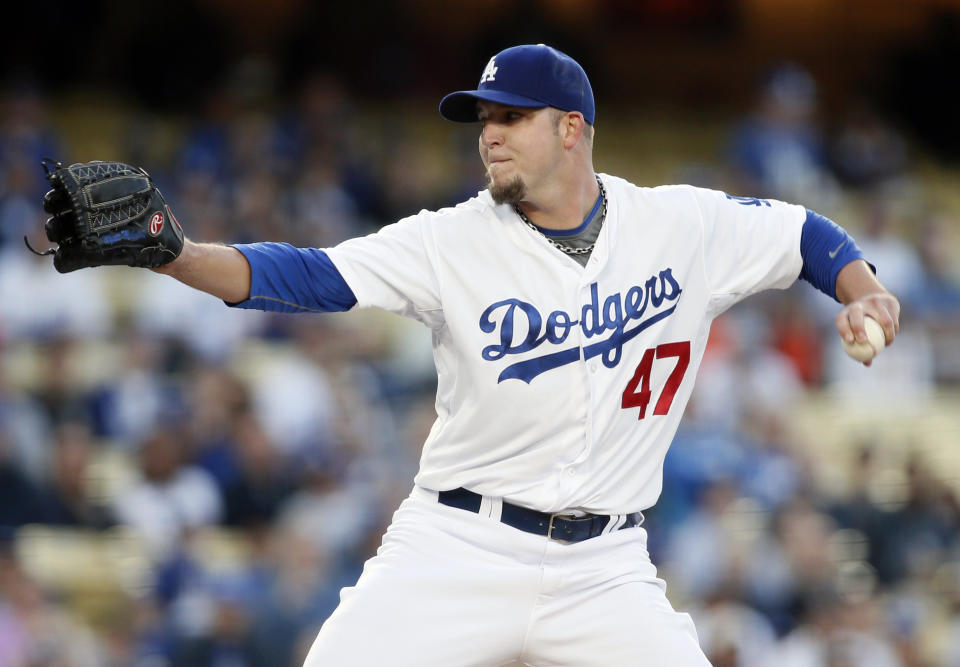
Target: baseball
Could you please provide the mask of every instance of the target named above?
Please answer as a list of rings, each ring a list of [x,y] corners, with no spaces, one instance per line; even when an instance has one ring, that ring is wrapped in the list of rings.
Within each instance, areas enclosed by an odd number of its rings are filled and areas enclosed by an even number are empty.
[[[874,319],[868,316],[864,320],[865,329],[867,336],[867,340],[863,342],[856,341],[852,343],[847,343],[844,339],[842,343],[844,351],[852,358],[860,362],[865,362],[870,360],[882,351],[886,344],[886,340],[884,332],[880,324]]]

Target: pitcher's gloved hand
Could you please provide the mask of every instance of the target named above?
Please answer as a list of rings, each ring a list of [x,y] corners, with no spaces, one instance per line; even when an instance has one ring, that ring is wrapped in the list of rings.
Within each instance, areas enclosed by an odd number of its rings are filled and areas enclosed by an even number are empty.
[[[52,187],[43,198],[43,209],[51,215],[45,226],[47,238],[58,246],[40,254],[26,243],[31,251],[41,255],[53,254],[56,271],[66,273],[82,268],[104,265],[123,265],[154,268],[167,264],[178,257],[183,247],[184,238],[182,228],[147,172],[142,169],[118,162],[95,161],[65,166],[46,158],[42,163]]]

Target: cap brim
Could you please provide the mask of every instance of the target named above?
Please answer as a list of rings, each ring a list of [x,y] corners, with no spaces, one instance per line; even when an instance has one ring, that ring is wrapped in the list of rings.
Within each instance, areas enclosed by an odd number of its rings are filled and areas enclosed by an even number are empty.
[[[537,108],[548,106],[541,101],[507,92],[494,90],[473,90],[471,91],[459,91],[447,95],[440,101],[439,110],[442,117],[451,121],[468,123],[478,121],[476,105],[478,99],[511,106]]]

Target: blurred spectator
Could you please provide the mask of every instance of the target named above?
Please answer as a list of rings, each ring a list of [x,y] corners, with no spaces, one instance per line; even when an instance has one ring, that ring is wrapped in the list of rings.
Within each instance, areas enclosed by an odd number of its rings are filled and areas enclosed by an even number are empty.
[[[205,667],[209,665],[243,665],[249,667],[266,667],[277,664],[277,656],[259,652],[251,640],[252,623],[251,598],[244,581],[232,581],[227,577],[221,577],[219,581],[214,581],[209,588],[207,601],[209,605],[207,624],[190,635],[179,637],[174,646],[172,663],[184,667]]]
[[[154,600],[147,596],[139,595],[132,599],[126,600],[116,606],[100,624],[99,630],[108,657],[104,664],[117,667],[124,665],[144,666],[168,664],[170,650],[168,637],[165,631],[166,622]]]
[[[783,549],[783,555],[790,568],[795,592],[821,588],[828,584],[833,571],[829,541],[834,526],[830,518],[821,512],[805,497],[798,497],[779,512],[776,521],[776,535]]]
[[[237,102],[224,85],[211,90],[204,103],[203,111],[195,117],[186,129],[186,134],[177,163],[176,172],[182,174],[205,175],[212,183],[231,184],[234,170],[230,153],[230,127],[238,114]]]
[[[771,343],[784,358],[790,361],[801,381],[808,387],[818,387],[823,379],[824,322],[832,324],[828,317],[822,323],[807,305],[807,292],[812,290],[791,288],[770,303]],[[819,301],[826,303],[827,299],[823,294]],[[828,337],[831,332],[827,330]]]
[[[191,239],[202,242],[224,242],[234,238],[235,232],[229,225],[232,212],[230,194],[227,190],[227,182],[217,178],[213,171],[200,166],[182,167],[176,174],[174,193],[170,200],[177,218],[188,232]]]
[[[210,295],[192,289],[165,276],[148,271],[140,271],[128,276],[136,295],[131,312],[135,330],[148,337],[166,337],[183,343],[191,353],[213,362],[223,362],[241,344],[259,331],[266,319],[266,314],[258,311],[242,311],[225,308],[223,303]]]
[[[907,577],[929,578],[938,564],[943,561],[951,548],[957,545],[957,539],[960,529],[960,504],[955,493],[934,476],[925,462],[920,457],[912,457],[906,464],[908,490],[907,501],[903,507],[888,514],[882,525],[877,563],[878,574],[883,582],[897,582]]]
[[[85,353],[90,353],[90,348],[81,341],[65,336],[58,336],[52,338],[35,342],[37,366],[31,391],[33,399],[49,426],[55,427],[68,422],[88,422],[91,416],[91,399],[84,361]]]
[[[954,246],[950,237],[951,231],[957,229],[955,221],[943,215],[932,215],[925,218],[920,228],[917,245],[919,265],[922,271],[919,283],[908,297],[914,316],[921,318],[926,326],[953,325],[960,319],[960,267],[955,260],[955,253],[951,252]]]
[[[920,283],[924,274],[924,268],[914,247],[897,233],[894,217],[895,213],[892,202],[882,194],[871,198],[867,208],[863,229],[856,236],[857,243],[868,260],[877,267],[877,276],[888,290],[900,295],[909,307],[909,296],[917,293]]]
[[[187,440],[190,447],[189,458],[213,477],[222,490],[232,483],[239,473],[238,448],[235,440],[237,433],[236,425],[250,409],[250,397],[248,387],[227,367],[201,363],[197,363],[185,370],[182,380],[182,399],[188,407],[187,422]]]
[[[717,481],[703,489],[703,495],[696,509],[672,530],[663,555],[664,571],[674,585],[680,587],[684,594],[697,599],[703,599],[717,592],[727,583],[738,555],[732,551],[733,545],[723,518],[736,498],[736,488],[730,481]]]
[[[267,547],[271,576],[269,588],[255,608],[255,622],[252,631],[254,644],[277,665],[295,665],[301,663],[319,628],[339,602],[339,592],[342,587],[352,584],[357,573],[351,560],[347,569],[324,548],[318,548],[315,541],[279,527],[271,533]]]
[[[934,593],[943,599],[946,610],[946,619],[944,636],[939,643],[936,652],[942,663],[951,666],[960,665],[960,560],[955,557],[941,569],[941,576],[938,582],[942,585],[938,588],[934,588]]]
[[[794,63],[786,63],[768,73],[759,93],[759,99],[754,113],[736,128],[731,140],[731,160],[744,189],[743,194],[803,203],[809,207],[829,210],[838,194],[836,184],[828,169],[824,144],[816,117],[818,100],[816,82],[806,70]]]
[[[8,376],[6,364],[0,362],[0,453],[0,459],[5,459],[35,482],[42,480],[46,474],[49,460],[47,443],[49,438],[50,425],[40,407],[27,390],[22,379],[16,380]],[[14,354],[0,345],[0,360],[13,358]]]
[[[243,242],[266,241],[281,242],[293,240],[293,221],[288,198],[284,197],[284,185],[281,181],[278,174],[268,171],[264,165],[253,164],[239,173],[232,189],[233,208],[230,224],[230,240]]]
[[[657,504],[645,512],[645,526],[648,531],[648,548],[654,561],[665,560],[659,551],[666,546],[660,542],[669,538],[677,527],[687,520],[703,499],[706,489],[714,484],[734,481],[744,465],[744,450],[740,443],[728,433],[719,432],[704,425],[682,425],[664,460],[664,487]]]
[[[98,435],[131,445],[143,439],[175,411],[176,396],[161,368],[165,349],[162,340],[154,336],[130,334],[113,347],[114,353],[120,357],[118,366],[107,381],[93,391],[92,396],[93,423]]]
[[[348,155],[350,147],[341,143],[344,139],[344,130],[352,128],[356,119],[357,110],[353,107],[348,91],[335,73],[329,71],[319,70],[306,75],[300,88],[295,114],[288,119],[291,129],[290,134],[296,137],[295,145],[301,146],[301,157],[320,149],[342,156]]]
[[[31,171],[41,170],[38,163],[17,160],[5,166],[4,172],[0,177],[0,250],[7,249],[25,250],[22,239],[26,236],[33,235],[42,221],[38,214],[39,209],[35,191],[35,180]]]
[[[340,207],[345,204],[351,208],[354,221],[368,228],[377,227],[390,221],[390,215],[385,209],[385,185],[379,167],[384,161],[384,141],[389,139],[389,131],[396,128],[396,122],[391,122],[380,128],[361,123],[360,110],[356,108],[347,89],[334,73],[319,70],[306,76],[299,92],[296,106],[287,120],[286,132],[294,146],[298,147],[300,164],[305,171],[320,169],[327,172],[326,183],[335,190],[335,200],[323,202],[325,206],[334,205],[341,215],[346,211]],[[320,243],[309,243],[315,247],[325,247]],[[341,225],[334,224],[334,232]]]
[[[338,459],[336,454],[317,449],[298,460],[301,482],[300,486],[284,503],[277,518],[277,524],[287,531],[313,542],[317,549],[334,557],[339,557],[355,549],[366,535],[368,528],[379,521],[379,515],[372,499],[344,478],[345,462]]]
[[[709,349],[701,366],[686,418],[709,423],[714,428],[721,426],[728,431],[735,431],[750,411],[780,411],[802,396],[803,385],[795,366],[774,347],[773,328],[765,312],[756,308],[741,308],[720,317],[713,324],[711,337],[717,338]]]
[[[955,259],[956,253],[950,234],[957,226],[955,221],[942,215],[933,215],[925,218],[920,228],[917,245],[923,273],[913,293],[906,295],[914,320],[929,332],[934,356],[937,360],[935,371],[936,380],[945,383],[960,383],[960,269]]]
[[[37,583],[0,547],[0,664],[13,666],[56,665],[66,667],[99,667],[105,664],[102,648],[95,635],[72,615],[67,609],[48,598]]]
[[[330,247],[363,232],[358,223],[356,203],[340,183],[335,168],[337,157],[328,153],[315,156],[309,155],[304,171],[300,175],[292,192],[292,223],[286,240],[296,245],[311,247]]]
[[[398,220],[416,213],[426,207],[432,206],[434,201],[440,194],[436,187],[435,178],[446,180],[447,175],[446,166],[436,174],[423,167],[431,164],[429,149],[414,137],[402,132],[395,132],[389,139],[388,149],[383,157],[386,177],[385,182],[386,214],[389,221]],[[449,201],[441,201],[439,205],[450,205]],[[411,168],[411,165],[421,165],[420,168]]]
[[[234,545],[247,552],[241,558],[217,561],[203,556],[195,535],[181,543],[182,548],[160,568],[157,593],[169,619],[167,644],[172,662],[178,665],[240,664],[253,666],[294,665],[303,661],[300,648],[305,641],[312,641],[316,631],[338,602],[338,591],[355,572],[340,572],[324,549],[318,549],[311,540],[282,529],[258,530],[232,534],[227,540],[237,540]],[[226,536],[206,536],[214,541]]]
[[[252,609],[264,594],[268,576],[255,554],[248,551],[252,544],[243,534],[226,535],[215,532],[192,532],[177,543],[176,551],[170,552],[160,565],[156,585],[157,600],[167,619],[164,641],[160,645],[171,664],[200,666],[221,664],[264,665],[269,664],[267,656],[257,656],[250,639]]]
[[[291,333],[297,350],[324,372],[330,387],[331,417],[325,440],[320,441],[322,449],[329,449],[337,460],[349,463],[348,475],[351,483],[366,488],[371,494],[380,494],[389,484],[397,482],[396,467],[409,462],[407,451],[397,445],[397,427],[394,416],[395,411],[405,411],[407,401],[416,400],[416,393],[412,388],[403,394],[390,390],[390,383],[384,379],[384,357],[388,354],[385,324],[380,318],[368,316],[372,310],[339,319],[322,317],[299,321]],[[410,477],[401,480],[405,488],[404,497],[409,493]],[[362,413],[352,408],[360,402],[366,406]],[[419,333],[426,333],[421,327]]]
[[[72,336],[87,340],[105,337],[114,325],[114,312],[108,297],[107,281],[114,270],[101,268],[62,275],[53,270],[51,257],[39,257],[27,251],[21,240],[0,250],[0,337],[13,340],[25,340],[58,336]],[[39,250],[49,247],[38,208],[36,210],[29,235],[31,244]]]
[[[55,434],[50,478],[44,489],[40,503],[42,522],[46,524],[101,529],[115,522],[108,508],[99,503],[92,493],[90,469],[96,446],[91,437],[88,427],[82,421],[62,424]]]
[[[749,448],[745,453],[745,460],[739,475],[742,490],[745,495],[758,501],[764,509],[775,510],[787,503],[805,490],[809,483],[803,461],[795,451],[792,435],[782,412],[759,409],[752,414],[745,425],[751,436],[744,441]]]
[[[40,505],[40,494],[37,485],[20,467],[14,457],[9,439],[4,431],[0,429],[0,546],[14,534],[15,529],[23,525],[37,521],[41,518]]]
[[[276,517],[285,500],[294,491],[291,476],[293,472],[285,463],[278,448],[271,441],[254,416],[247,412],[237,417],[234,426],[237,467],[236,474],[224,488],[224,524],[231,526],[244,526],[263,527],[269,525]]]
[[[40,164],[41,159],[48,157],[57,158],[63,152],[57,132],[50,126],[47,111],[47,104],[36,84],[26,79],[10,84],[0,95],[0,202],[3,202],[8,192],[16,192],[28,197],[33,206],[48,188]],[[13,230],[4,226],[0,231],[0,239],[12,238]],[[16,182],[16,186],[11,186],[12,182]]]
[[[765,617],[750,607],[721,592],[707,598],[703,607],[692,612],[701,646],[713,667],[765,667],[776,661],[776,636],[773,628]]]
[[[157,430],[141,443],[139,451],[139,478],[120,490],[114,500],[113,510],[119,521],[133,528],[145,541],[156,558],[165,557],[177,548],[178,541],[192,529],[216,524],[221,518],[222,502],[216,482],[203,470],[184,461],[184,445],[171,430]]]
[[[888,513],[883,511],[875,501],[872,495],[878,472],[876,448],[867,443],[860,445],[852,460],[848,487],[842,497],[836,500],[830,509],[830,514],[840,527],[857,531],[866,537],[868,549],[866,556],[874,568],[878,568],[879,553],[885,527],[889,520]]]
[[[845,603],[832,589],[814,589],[805,597],[801,619],[803,623],[781,641],[775,652],[777,666],[786,667],[898,667],[902,664],[892,646],[883,636],[883,628],[877,626],[874,611],[870,605]]]
[[[315,447],[327,447],[333,442],[332,425],[334,419],[333,388],[325,371],[293,350],[278,349],[268,357],[263,359],[250,389],[254,413],[272,441],[289,456],[301,453]]]
[[[845,186],[856,188],[875,188],[893,179],[903,176],[908,166],[908,154],[906,141],[878,111],[865,100],[855,100],[847,112],[831,143],[830,156],[834,171]]]
[[[778,635],[791,631],[797,624],[797,605],[807,591],[822,589],[831,583],[834,570],[829,547],[829,542],[833,526],[828,517],[820,513],[804,496],[797,496],[773,514],[767,531],[763,531],[748,550],[745,564],[742,568],[742,585],[744,598],[748,600],[771,621]]]

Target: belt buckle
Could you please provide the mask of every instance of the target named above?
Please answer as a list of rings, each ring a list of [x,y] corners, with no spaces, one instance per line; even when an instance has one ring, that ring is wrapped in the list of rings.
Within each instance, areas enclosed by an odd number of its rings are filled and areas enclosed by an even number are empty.
[[[554,527],[554,520],[558,517],[569,519],[574,519],[579,518],[574,515],[568,514],[555,513],[550,515],[547,535],[548,539],[554,540],[560,542],[567,542],[569,541],[561,538],[556,538],[552,535]]]
[[[554,526],[554,520],[557,515],[555,514],[551,514],[549,519],[547,535],[548,539],[553,539],[552,533]]]

